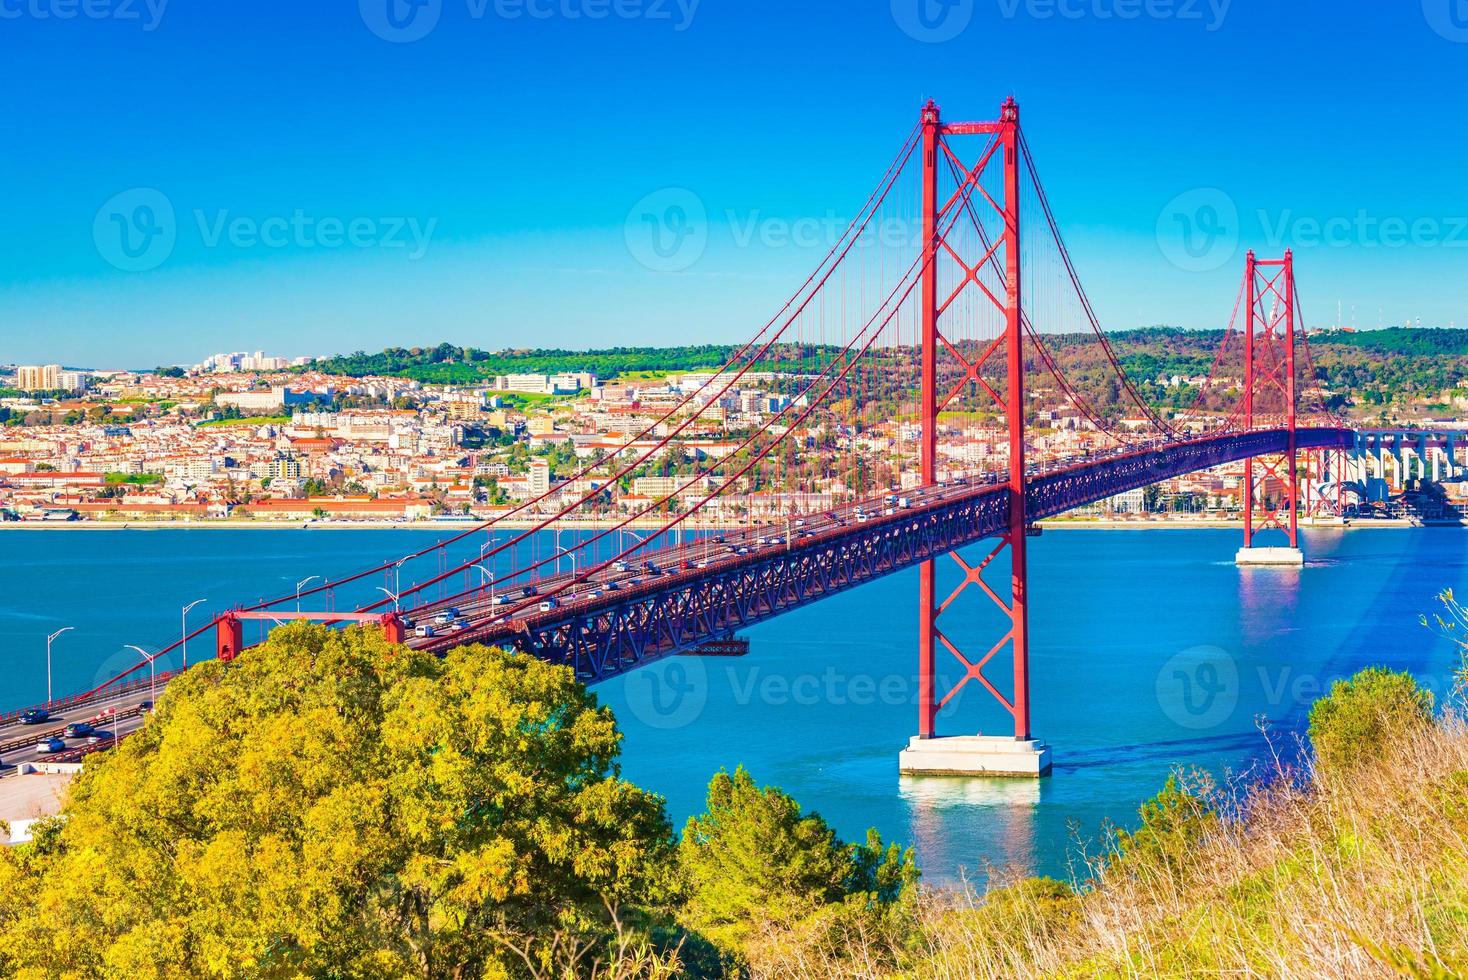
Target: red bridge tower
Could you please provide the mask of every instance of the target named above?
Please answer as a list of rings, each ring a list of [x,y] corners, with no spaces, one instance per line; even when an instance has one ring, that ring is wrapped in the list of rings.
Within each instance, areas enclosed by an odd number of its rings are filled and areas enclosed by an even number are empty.
[[[1244,427],[1288,428],[1290,436],[1288,450],[1280,456],[1247,459],[1241,503],[1244,511],[1244,541],[1236,559],[1239,565],[1304,565],[1298,531],[1300,492],[1297,440],[1296,294],[1292,251],[1287,250],[1281,260],[1260,260],[1251,249],[1246,258],[1245,282],[1247,327],[1245,331],[1243,413]],[[1256,534],[1271,529],[1281,530],[1288,537],[1288,546],[1256,546]]]
[[[989,396],[1006,418],[1008,430],[1008,527],[998,544],[979,564],[970,566],[956,551],[951,556],[964,576],[960,585],[938,603],[936,561],[920,565],[919,608],[919,731],[900,756],[903,773],[1041,775],[1050,770],[1049,748],[1031,738],[1029,699],[1024,341],[1020,239],[1021,143],[1018,106],[1012,98],[1004,103],[998,122],[944,123],[937,105],[930,100],[921,111],[923,167],[923,261],[920,299],[922,323],[921,384],[921,478],[925,487],[937,483],[937,425],[939,412],[974,385]],[[937,712],[972,682],[982,686],[1013,718],[1013,736],[937,736]],[[1009,627],[982,657],[966,654],[940,626],[940,617],[971,587],[997,605]],[[969,359],[943,329],[945,313],[968,291],[980,294],[978,305],[992,304],[1003,323],[1001,335]],[[958,156],[950,145],[953,137],[988,136],[983,153],[973,166]],[[943,694],[938,691],[938,648],[952,656],[964,676]],[[1012,679],[1007,697],[984,670],[1008,648]],[[947,391],[940,391],[939,357],[946,354],[962,368],[962,379]],[[1007,550],[1009,588],[993,588],[983,575]],[[951,168],[957,185],[944,202],[939,201],[939,172]],[[982,254],[965,257],[963,236],[974,231]],[[985,177],[996,178],[1003,191],[985,189]],[[984,220],[995,221],[996,234],[986,233]],[[1001,354],[1006,360],[1002,374],[996,361]],[[989,380],[1003,376],[1003,386]]]

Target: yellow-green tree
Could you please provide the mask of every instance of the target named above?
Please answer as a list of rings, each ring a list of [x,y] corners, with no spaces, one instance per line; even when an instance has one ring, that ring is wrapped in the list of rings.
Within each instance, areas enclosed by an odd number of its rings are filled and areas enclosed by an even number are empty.
[[[465,647],[440,660],[386,644],[378,630],[287,626],[229,666],[204,663],[173,683],[147,726],[79,775],[59,823],[43,829],[37,843],[0,856],[0,970],[22,977],[490,977],[584,972],[616,946],[640,945],[651,962],[645,925],[671,894],[673,843],[661,800],[620,779],[615,761],[621,739],[610,714],[565,669],[484,647]]]

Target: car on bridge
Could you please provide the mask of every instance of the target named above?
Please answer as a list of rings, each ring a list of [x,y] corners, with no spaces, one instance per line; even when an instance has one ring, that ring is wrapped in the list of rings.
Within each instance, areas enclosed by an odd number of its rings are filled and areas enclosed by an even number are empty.
[[[67,725],[62,734],[62,738],[83,738],[92,734],[94,730],[93,726],[85,722],[75,722]]]
[[[65,751],[67,747],[66,743],[62,739],[53,736],[42,740],[36,747],[37,754],[53,754]]]
[[[35,708],[26,710],[20,715],[20,723],[24,725],[37,725],[49,722],[51,718],[50,712],[44,709]]]

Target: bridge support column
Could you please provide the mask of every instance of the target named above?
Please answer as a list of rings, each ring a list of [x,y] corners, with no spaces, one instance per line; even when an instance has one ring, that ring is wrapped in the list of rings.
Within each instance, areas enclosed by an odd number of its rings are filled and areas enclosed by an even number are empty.
[[[216,656],[219,661],[227,663],[235,659],[243,649],[243,630],[241,618],[232,614],[227,614],[216,621]]]
[[[403,644],[406,640],[406,631],[402,620],[395,612],[382,616],[382,625],[386,641],[393,644]]]
[[[1252,429],[1258,414],[1282,416],[1289,431],[1289,446],[1281,459],[1271,461],[1256,457],[1246,460],[1243,493],[1244,541],[1235,558],[1238,565],[1275,565],[1302,566],[1305,560],[1299,546],[1299,454],[1297,446],[1297,386],[1295,352],[1295,312],[1296,298],[1292,251],[1287,250],[1281,260],[1259,260],[1252,250],[1247,253],[1245,283],[1247,306],[1244,407],[1245,427]],[[1273,528],[1286,532],[1288,546],[1259,547],[1255,543],[1256,533]],[[1282,492],[1286,498],[1281,509],[1270,500],[1270,492]],[[1256,483],[1256,466],[1264,478],[1262,485]],[[1259,523],[1255,522],[1255,506],[1260,506]],[[1260,399],[1260,393],[1268,394],[1270,399]]]
[[[1019,119],[1017,106],[1009,99],[997,124],[943,124],[936,104],[929,102],[922,111],[924,166],[923,204],[924,262],[920,299],[923,311],[921,369],[921,474],[925,487],[937,482],[937,419],[942,408],[971,384],[983,386],[1006,417],[1009,430],[1009,517],[1006,535],[981,563],[971,567],[957,552],[952,555],[965,579],[942,604],[936,604],[936,569],[933,561],[924,562],[919,572],[919,731],[899,757],[899,769],[905,774],[1041,776],[1050,771],[1050,749],[1030,737],[1028,633],[1024,335],[1021,298]],[[943,226],[969,218],[983,245],[988,236],[977,212],[1002,220],[1003,276],[1007,389],[1002,397],[979,381],[980,371],[997,346],[970,365],[943,337],[940,327],[941,314],[956,296],[939,306],[939,264],[953,260],[967,276],[960,291],[997,266],[996,252],[977,258],[972,269],[959,255],[960,241],[946,242]],[[940,162],[955,158],[946,147],[946,136],[997,132],[1004,171],[1004,203],[1002,207],[973,190],[997,155],[987,155],[975,170],[967,173],[952,200],[939,211],[937,182]],[[985,592],[1009,620],[1009,630],[978,660],[965,655],[939,627],[939,616],[971,586]],[[936,736],[936,713],[972,681],[986,689],[1013,718],[1014,736]],[[940,347],[959,360],[969,377],[956,391],[939,393],[937,363]],[[964,672],[961,680],[941,698],[937,689],[935,657],[939,645],[950,653]],[[985,674],[984,667],[1008,646],[1012,659],[1012,694],[1007,698]],[[984,572],[1006,548],[1009,552],[1010,584],[1008,602],[984,580]]]

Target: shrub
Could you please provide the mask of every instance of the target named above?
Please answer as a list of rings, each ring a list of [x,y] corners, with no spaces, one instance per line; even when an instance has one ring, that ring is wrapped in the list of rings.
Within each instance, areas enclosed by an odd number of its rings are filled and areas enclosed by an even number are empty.
[[[1149,871],[1160,871],[1170,875],[1180,871],[1187,853],[1218,823],[1217,814],[1207,800],[1210,783],[1201,773],[1187,780],[1173,773],[1158,794],[1143,804],[1139,810],[1141,825],[1134,831],[1117,830],[1113,843],[1117,855],[1111,863],[1111,872],[1143,874]]]
[[[1432,720],[1433,695],[1420,687],[1408,673],[1374,667],[1363,670],[1350,679],[1336,682],[1329,693],[1314,704],[1309,715],[1309,738],[1322,770],[1346,771],[1380,757],[1391,743],[1405,735],[1420,733]]]

